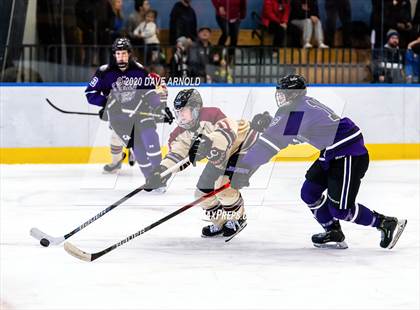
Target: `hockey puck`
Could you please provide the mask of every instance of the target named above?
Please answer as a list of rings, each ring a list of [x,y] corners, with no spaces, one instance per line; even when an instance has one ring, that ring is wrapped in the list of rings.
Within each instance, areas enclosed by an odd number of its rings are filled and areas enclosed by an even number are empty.
[[[48,240],[44,238],[43,237],[40,241],[40,244],[45,247],[48,247],[50,243],[49,240]]]

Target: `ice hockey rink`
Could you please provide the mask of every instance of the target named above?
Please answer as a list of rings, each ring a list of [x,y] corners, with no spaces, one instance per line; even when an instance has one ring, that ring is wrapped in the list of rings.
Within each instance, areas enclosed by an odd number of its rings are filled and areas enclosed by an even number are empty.
[[[143,183],[143,179],[137,168],[125,165],[119,175],[103,175],[100,165],[1,165],[1,309],[269,309],[419,309],[419,223],[420,161],[373,161],[361,187],[358,201],[381,213],[409,219],[406,229],[393,251],[379,248],[380,233],[376,229],[347,223],[342,224],[349,246],[348,250],[330,250],[314,248],[309,240],[312,233],[320,232],[320,228],[305,205],[300,200],[300,187],[309,162],[285,162],[268,164],[253,177],[251,188],[243,190],[248,216],[248,226],[230,242],[226,243],[221,238],[209,240],[200,237],[201,227],[208,224],[201,209],[197,207],[192,208],[98,259],[89,263],[78,260],[65,252],[62,245],[44,248],[28,233],[32,227],[37,227],[54,236],[62,236]],[[193,200],[194,187],[203,165],[190,168],[171,179],[167,193],[163,195],[141,192],[69,239],[75,245],[88,252],[99,251],[137,231]]]

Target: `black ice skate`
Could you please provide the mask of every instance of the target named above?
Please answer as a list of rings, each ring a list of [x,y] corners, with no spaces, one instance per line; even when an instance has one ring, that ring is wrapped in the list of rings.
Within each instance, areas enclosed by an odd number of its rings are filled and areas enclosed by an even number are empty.
[[[380,247],[385,248],[392,249],[395,245],[403,232],[408,221],[404,219],[400,220],[394,217],[388,217],[378,213],[374,211],[374,213],[378,218],[380,222],[377,228],[381,233],[381,238]]]
[[[123,151],[122,156],[122,158],[117,162],[116,163],[112,163],[108,164],[103,167],[103,171],[104,173],[108,173],[110,174],[118,172],[121,169],[124,158],[125,160],[126,155]]]
[[[225,242],[229,241],[233,238],[247,226],[246,218],[243,215],[240,219],[236,220],[228,220],[223,227],[223,237],[226,237]]]
[[[202,237],[205,238],[209,238],[218,236],[222,234],[223,232],[223,227],[218,226],[219,225],[214,225],[210,225],[203,227],[202,232]]]
[[[323,233],[316,234],[312,236],[312,241],[314,246],[320,248],[342,249],[346,249],[349,247],[345,241],[345,236],[341,229],[340,223],[337,221],[335,221],[330,228]]]

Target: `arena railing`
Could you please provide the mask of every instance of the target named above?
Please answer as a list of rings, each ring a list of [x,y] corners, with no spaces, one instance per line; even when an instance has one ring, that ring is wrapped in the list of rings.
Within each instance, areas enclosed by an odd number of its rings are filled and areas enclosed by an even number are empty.
[[[368,49],[335,48],[323,49],[314,48],[308,49],[287,47],[283,48],[274,48],[270,46],[239,46],[235,48],[223,47],[212,47],[210,54],[212,59],[216,59],[215,53],[219,55],[217,64],[208,64],[199,70],[198,66],[187,63],[184,67],[186,75],[193,76],[201,75],[203,82],[209,82],[210,78],[213,83],[274,83],[279,77],[286,74],[295,73],[304,75],[310,83],[330,84],[355,83],[370,83],[378,80],[379,72],[384,71],[402,74],[390,82],[404,82],[405,78],[403,73],[404,67],[404,51],[389,52],[383,49],[374,50]],[[0,80],[5,82],[87,82],[101,64],[108,63],[111,57],[110,46],[66,45],[23,45],[18,48],[9,49],[8,60],[1,72]],[[175,66],[171,62],[175,49],[171,46],[160,46],[157,60],[151,62],[150,51],[147,46],[134,46],[134,54],[140,63],[165,76],[173,76]]]

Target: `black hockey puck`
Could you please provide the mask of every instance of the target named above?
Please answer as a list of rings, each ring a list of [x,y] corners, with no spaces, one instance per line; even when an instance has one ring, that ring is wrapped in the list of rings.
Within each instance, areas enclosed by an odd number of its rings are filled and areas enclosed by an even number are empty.
[[[47,239],[43,238],[40,240],[40,244],[45,247],[48,247],[50,243]]]

